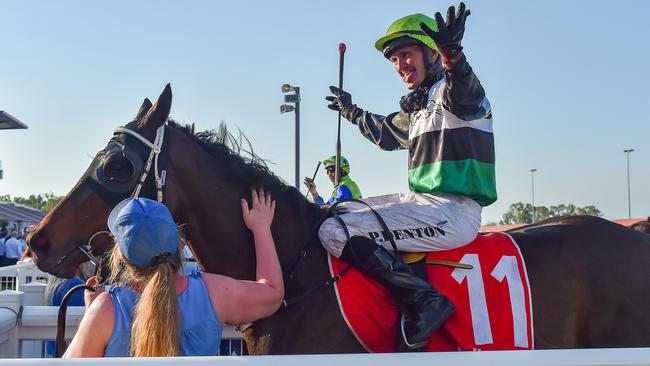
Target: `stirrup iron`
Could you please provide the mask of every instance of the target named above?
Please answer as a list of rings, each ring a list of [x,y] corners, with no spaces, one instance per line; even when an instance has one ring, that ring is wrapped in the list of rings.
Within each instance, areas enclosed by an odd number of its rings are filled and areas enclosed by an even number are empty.
[[[413,344],[408,341],[405,328],[405,314],[401,314],[400,321],[400,333],[405,345],[410,349],[417,349],[426,347],[427,343],[428,343],[428,339],[418,343]]]

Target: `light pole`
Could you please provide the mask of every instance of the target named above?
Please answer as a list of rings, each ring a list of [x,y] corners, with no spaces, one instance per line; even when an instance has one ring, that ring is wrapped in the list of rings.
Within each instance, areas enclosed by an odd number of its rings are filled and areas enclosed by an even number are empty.
[[[299,174],[300,157],[300,88],[289,84],[283,84],[281,89],[284,94],[284,103],[280,107],[280,113],[285,113],[293,111],[295,112],[295,188],[300,189],[299,182],[300,172]]]
[[[630,182],[630,167],[629,162],[630,154],[636,150],[633,149],[625,149],[624,152],[626,154],[627,162],[627,185],[628,205],[628,219],[631,219],[631,203]]]
[[[534,173],[538,170],[536,169],[532,169],[530,170],[531,174],[532,192],[532,221],[533,223],[536,221],[535,214],[535,198],[534,179]]]

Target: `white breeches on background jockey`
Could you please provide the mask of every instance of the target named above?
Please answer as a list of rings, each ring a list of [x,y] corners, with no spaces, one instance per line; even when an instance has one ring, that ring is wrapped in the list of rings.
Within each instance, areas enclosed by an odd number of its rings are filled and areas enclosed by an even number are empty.
[[[399,251],[410,252],[426,252],[453,249],[470,243],[477,235],[481,221],[481,206],[473,200],[467,197],[441,193],[431,194],[409,192],[405,194],[394,194],[363,199],[381,216],[392,233]],[[389,250],[393,250],[389,240],[384,235],[376,216],[365,206],[350,202],[338,206],[350,212],[340,215],[347,227],[351,237],[356,235],[368,237]],[[344,229],[336,219],[330,217],[320,226],[319,235],[325,250],[339,258],[347,240]]]

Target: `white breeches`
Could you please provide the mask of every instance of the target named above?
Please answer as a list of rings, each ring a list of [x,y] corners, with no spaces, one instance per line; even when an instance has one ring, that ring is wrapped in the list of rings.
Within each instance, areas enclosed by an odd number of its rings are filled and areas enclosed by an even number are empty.
[[[393,194],[362,199],[367,203],[381,216],[392,233],[399,251],[410,252],[424,252],[453,249],[470,243],[477,235],[481,221],[481,206],[470,198],[448,194],[427,194],[410,192],[406,194]],[[338,205],[349,212],[339,216],[345,222],[351,236],[359,235],[373,239],[379,244],[392,251],[392,246],[385,236],[375,216],[367,207],[352,202]],[[344,230],[337,220],[329,218],[320,226],[319,235],[325,250],[339,258],[347,240]]]

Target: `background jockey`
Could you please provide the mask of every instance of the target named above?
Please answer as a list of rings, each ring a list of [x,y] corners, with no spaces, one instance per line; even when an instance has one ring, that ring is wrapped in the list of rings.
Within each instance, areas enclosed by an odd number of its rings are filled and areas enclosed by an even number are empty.
[[[341,156],[340,159],[341,171],[339,172],[340,180],[339,184],[334,186],[334,189],[329,200],[326,203],[316,190],[316,185],[311,178],[305,177],[304,182],[312,196],[315,203],[321,206],[326,204],[331,205],[342,200],[354,198],[355,199],[361,198],[361,193],[356,183],[349,177],[350,169],[349,161],[345,157]],[[336,156],[332,156],[323,161],[328,177],[334,185],[335,181]]]
[[[336,87],[329,87],[334,95],[326,98],[330,103],[329,108],[336,110],[358,127],[363,136],[384,150],[409,149],[408,179],[411,193],[365,198],[384,219],[390,230],[405,229],[418,235],[394,237],[400,251],[427,251],[453,249],[467,244],[475,238],[480,227],[482,206],[487,206],[496,200],[495,164],[491,109],[483,88],[467,61],[461,43],[469,10],[461,2],[457,12],[453,6],[448,9],[446,22],[438,12],[435,20],[421,14],[409,15],[392,23],[385,35],[374,44],[392,64],[410,92],[400,100],[400,111],[384,116],[368,112],[354,105],[350,94]],[[352,264],[381,282],[398,300],[405,324],[404,339],[413,348],[424,344],[428,338],[454,311],[454,305],[422,279],[414,275],[403,262],[395,261],[385,248],[391,248],[390,242],[380,228],[374,215],[366,210],[356,210],[340,216],[347,224],[351,237],[349,241],[339,223],[331,218],[324,222],[319,233],[322,243],[329,252]]]

